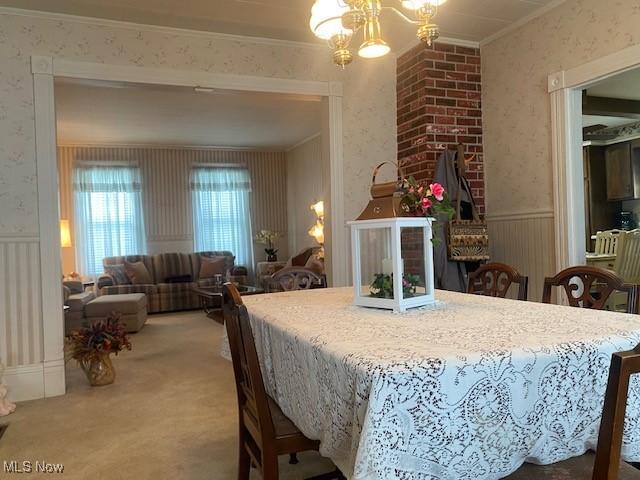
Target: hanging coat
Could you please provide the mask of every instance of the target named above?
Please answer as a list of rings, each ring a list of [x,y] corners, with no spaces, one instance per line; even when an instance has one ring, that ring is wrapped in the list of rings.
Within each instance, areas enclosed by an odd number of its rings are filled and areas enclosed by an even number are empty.
[[[462,292],[466,292],[466,281],[467,275],[465,262],[449,261],[447,247],[448,226],[449,218],[445,215],[440,215],[434,233],[434,237],[440,239],[434,247],[435,288],[439,289]],[[457,152],[446,150],[440,156],[437,162],[434,177],[434,182],[439,183],[444,187],[454,207],[456,202],[459,188],[458,175],[456,168],[456,162]],[[471,219],[471,194],[467,180],[462,180],[461,199],[462,203],[461,214],[462,219]]]

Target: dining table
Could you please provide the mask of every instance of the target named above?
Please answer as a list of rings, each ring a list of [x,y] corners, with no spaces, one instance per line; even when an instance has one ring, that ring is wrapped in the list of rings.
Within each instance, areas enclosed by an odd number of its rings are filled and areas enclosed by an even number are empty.
[[[248,310],[267,391],[285,413],[308,438],[320,440],[320,453],[333,460],[347,478],[355,480],[492,480],[506,477],[524,463],[549,464],[577,456],[595,448],[611,356],[614,352],[628,350],[640,342],[640,316],[442,291],[436,291],[436,303],[403,313],[353,306],[353,288],[331,288],[270,294],[242,298]],[[640,382],[634,377],[631,382],[622,455],[627,460],[640,461]]]

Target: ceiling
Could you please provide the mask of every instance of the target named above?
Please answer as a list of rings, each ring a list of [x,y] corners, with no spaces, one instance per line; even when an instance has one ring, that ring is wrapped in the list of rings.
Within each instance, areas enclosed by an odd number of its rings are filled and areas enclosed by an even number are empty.
[[[614,76],[603,81],[594,86],[587,89],[587,94],[593,96],[633,100],[640,100],[640,69],[635,69]]]
[[[321,131],[321,98],[289,95],[225,91],[197,92],[192,88],[62,79],[57,81],[55,89],[58,142],[62,144],[109,144],[239,147],[276,150],[284,150]]]
[[[87,0],[0,0],[0,5],[18,8],[37,10],[198,30],[288,40],[322,42],[314,38],[308,27],[309,14],[313,0]],[[443,36],[472,41],[480,41],[532,14],[537,10],[558,0],[449,0],[440,9],[437,20]],[[385,12],[383,28],[393,48],[402,49],[415,42],[415,28],[404,22],[391,12]],[[385,0],[384,5],[395,6],[400,4],[399,0]]]

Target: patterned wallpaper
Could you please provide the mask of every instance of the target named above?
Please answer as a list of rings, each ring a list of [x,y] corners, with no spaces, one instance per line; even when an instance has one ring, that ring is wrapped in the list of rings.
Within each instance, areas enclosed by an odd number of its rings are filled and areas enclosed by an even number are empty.
[[[48,55],[60,58],[117,64],[133,65],[310,80],[336,80],[344,82],[344,149],[347,220],[357,214],[367,200],[369,174],[375,163],[396,157],[395,94],[395,59],[391,57],[369,63],[359,60],[343,72],[332,64],[328,49],[303,46],[269,45],[245,41],[215,38],[200,34],[159,32],[140,26],[104,26],[78,21],[62,21],[2,13],[0,17],[0,160],[0,234],[37,233],[36,185],[32,78],[29,65],[31,55]]]
[[[553,208],[553,190],[551,148],[551,124],[550,101],[547,89],[547,76],[553,72],[578,66],[640,42],[640,2],[633,1],[568,0],[556,8],[516,30],[482,47],[483,109],[485,160],[488,211],[492,214]]]
[[[87,20],[56,20],[35,16],[0,14],[0,238],[29,237],[28,242],[37,242],[38,235],[33,88],[30,61],[30,55],[42,55],[71,60],[138,66],[154,67],[320,81],[343,81],[343,92],[345,215],[347,220],[355,217],[368,201],[370,175],[373,167],[382,161],[396,159],[395,57],[391,56],[367,63],[359,59],[344,72],[333,65],[328,48],[259,43],[249,40],[227,39],[194,32],[168,33],[136,25],[99,25]],[[8,360],[10,367],[42,361],[42,314],[40,306],[36,305],[15,329],[7,327],[6,321],[0,324],[3,333],[8,335],[0,346],[0,358]],[[22,301],[20,290],[6,290],[3,303],[15,306]],[[26,346],[16,358],[7,358],[8,347],[16,342]],[[34,298],[38,297],[39,285],[28,291]],[[35,256],[30,256],[20,263],[26,266]]]

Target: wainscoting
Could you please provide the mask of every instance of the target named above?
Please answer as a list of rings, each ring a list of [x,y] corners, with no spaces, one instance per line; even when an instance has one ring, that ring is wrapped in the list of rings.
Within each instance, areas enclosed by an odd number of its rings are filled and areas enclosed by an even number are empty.
[[[0,362],[7,367],[3,377],[10,389],[9,399],[16,401],[27,400],[44,396],[43,371],[42,311],[41,304],[39,239],[34,236],[12,236],[0,235]]]
[[[529,301],[541,301],[544,278],[555,274],[554,237],[554,219],[552,210],[536,211],[507,213],[487,216],[490,238],[490,245],[492,261],[504,262],[515,267],[524,275],[529,276]]]
[[[35,237],[8,237],[0,236],[0,284],[2,288],[0,293],[0,362],[9,367],[21,365],[36,364],[43,361],[41,298],[39,240]]]

